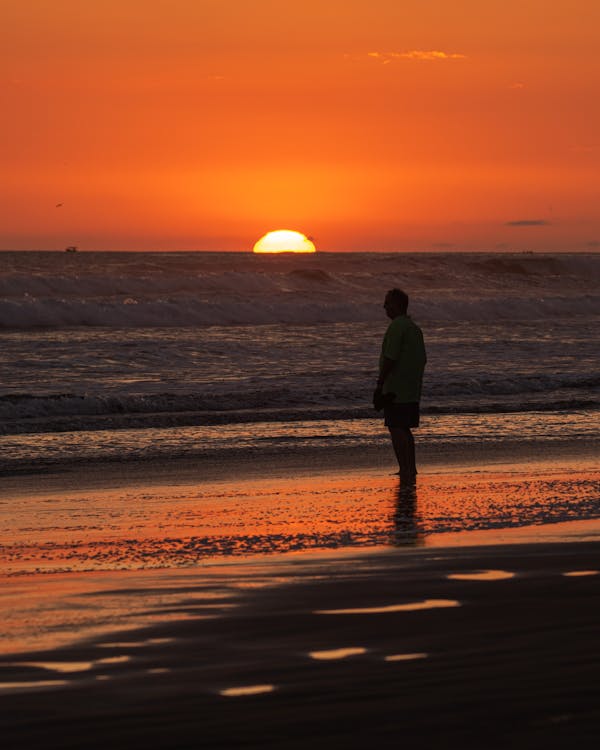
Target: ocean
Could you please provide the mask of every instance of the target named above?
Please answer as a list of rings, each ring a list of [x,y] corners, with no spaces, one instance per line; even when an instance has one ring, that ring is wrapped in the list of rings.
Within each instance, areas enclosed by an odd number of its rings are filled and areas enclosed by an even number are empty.
[[[383,429],[370,404],[382,335],[388,322],[382,307],[385,290],[398,285],[410,293],[410,314],[423,328],[429,359],[424,386],[420,440],[440,445],[529,438],[538,441],[586,439],[597,435],[599,422],[600,254],[458,253],[410,254],[346,253],[264,256],[241,253],[2,252],[0,258],[0,471],[84,461],[167,459],[174,456],[225,455],[228,450],[286,452],[312,448],[361,447],[381,442]]]
[[[599,431],[600,254],[335,254],[264,256],[233,253],[4,253],[0,255],[0,571],[9,574],[194,566],[208,558],[316,549],[429,543],[449,532],[500,532],[514,527],[547,528],[600,518],[600,476],[589,467]],[[424,330],[428,356],[416,455],[427,458],[413,498],[399,496],[388,435],[371,402],[382,337],[388,323],[382,306],[385,292],[398,285],[411,295],[409,312]],[[520,456],[542,456],[539,466],[518,463]],[[565,446],[570,461],[553,463]]]

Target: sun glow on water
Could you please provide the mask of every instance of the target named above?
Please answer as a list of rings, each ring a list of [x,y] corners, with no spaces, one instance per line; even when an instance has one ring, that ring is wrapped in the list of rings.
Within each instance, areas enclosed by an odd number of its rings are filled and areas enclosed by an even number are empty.
[[[286,252],[301,253],[316,253],[316,248],[313,242],[303,234],[297,231],[285,230],[275,230],[267,233],[257,241],[253,248],[253,253],[282,253]]]

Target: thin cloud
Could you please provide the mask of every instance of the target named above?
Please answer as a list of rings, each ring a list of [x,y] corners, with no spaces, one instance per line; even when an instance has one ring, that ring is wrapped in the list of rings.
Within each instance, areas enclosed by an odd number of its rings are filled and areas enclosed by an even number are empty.
[[[552,223],[546,220],[536,219],[526,219],[524,220],[517,220],[506,222],[505,226],[547,226]]]
[[[371,58],[379,61],[383,64],[388,64],[394,60],[432,61],[444,61],[466,59],[466,55],[458,53],[449,53],[438,50],[411,50],[403,52],[370,52],[366,55]]]
[[[570,147],[570,151],[577,153],[582,153],[584,154],[589,153],[593,153],[598,150],[598,147],[594,145],[579,145]]]

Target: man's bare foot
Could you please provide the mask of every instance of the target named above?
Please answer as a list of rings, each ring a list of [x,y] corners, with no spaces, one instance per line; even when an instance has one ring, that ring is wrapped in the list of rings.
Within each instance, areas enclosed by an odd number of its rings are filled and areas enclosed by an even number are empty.
[[[391,472],[391,476],[399,476],[401,479],[401,483],[405,484],[415,483],[417,476],[417,472],[411,473],[406,475],[406,477],[402,477],[401,471]]]

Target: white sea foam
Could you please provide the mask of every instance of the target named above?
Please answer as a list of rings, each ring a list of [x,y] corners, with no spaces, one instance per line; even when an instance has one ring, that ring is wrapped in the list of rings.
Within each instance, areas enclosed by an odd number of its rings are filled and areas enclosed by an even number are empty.
[[[133,253],[82,253],[75,256],[58,253],[2,253],[0,261],[0,328],[97,326],[120,327],[193,326],[284,323],[307,324],[377,320],[380,314],[380,299],[385,289],[395,285],[407,287],[414,297],[413,312],[422,321],[503,320],[541,318],[556,314],[582,316],[597,313],[599,302],[600,255],[590,255],[396,254],[319,254],[315,256],[260,258],[244,253],[174,253],[141,255]]]
[[[356,378],[353,393],[346,388],[332,388],[314,383],[293,389],[244,388],[234,391],[209,386],[203,391],[193,393],[113,394],[73,393],[39,394],[24,393],[0,395],[0,433],[62,430],[76,425],[81,429],[103,429],[106,417],[120,419],[121,425],[158,426],[172,424],[215,424],[231,422],[289,420],[294,421],[310,416],[314,419],[344,419],[370,416],[371,410],[363,382]],[[422,407],[423,414],[464,412],[466,400],[470,399],[470,409],[482,413],[535,410],[580,409],[600,406],[600,397],[595,398],[589,393],[600,388],[600,377],[518,377],[490,382],[488,377],[475,377],[445,383],[432,375],[427,391],[427,397]],[[549,404],[544,396],[549,393],[563,393],[562,400],[555,399]]]

